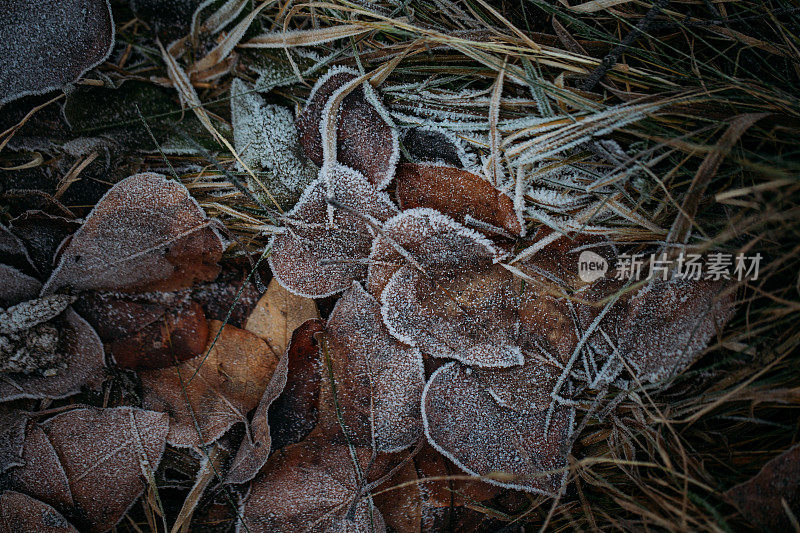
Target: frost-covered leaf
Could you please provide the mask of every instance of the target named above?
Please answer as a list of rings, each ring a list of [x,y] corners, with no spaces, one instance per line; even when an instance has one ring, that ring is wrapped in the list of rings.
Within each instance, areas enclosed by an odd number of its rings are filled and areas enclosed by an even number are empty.
[[[42,502],[24,494],[12,491],[3,491],[0,495],[0,533],[26,533],[32,531],[39,533],[79,533],[60,513],[50,506]]]
[[[790,517],[783,504],[785,502],[788,509],[796,511],[800,505],[800,445],[795,445],[769,461],[763,467],[754,477],[729,489],[724,495],[737,507],[747,519],[763,531],[791,531],[793,522],[797,515]]]
[[[27,432],[24,445],[23,456],[24,466],[10,471],[10,481],[12,488],[25,493],[50,504],[63,511],[72,508],[75,503],[66,473],[60,459],[47,434],[38,424],[31,424]]]
[[[171,422],[168,441],[172,446],[187,447],[209,444],[217,440],[234,424],[240,422],[247,423],[246,414],[257,406],[278,363],[278,358],[264,341],[251,333],[231,326],[225,326],[216,338],[222,324],[217,321],[209,321],[209,344],[216,339],[213,347],[202,355],[185,361],[174,367],[152,370],[141,370],[139,374],[144,391],[143,406],[148,409],[169,413]]]
[[[273,278],[264,294],[248,318],[244,328],[265,340],[277,355],[284,354],[295,330],[306,321],[319,316],[316,304],[313,300],[293,294],[283,287]]]
[[[79,392],[82,386],[92,388],[99,386],[107,376],[103,346],[97,334],[91,326],[70,307],[53,322],[62,336],[58,350],[63,351],[62,364],[57,368],[43,374],[37,373],[23,374],[19,373],[5,374],[0,382],[0,401],[8,401],[21,398],[63,398]]]
[[[474,156],[467,153],[462,142],[452,131],[430,126],[420,126],[408,130],[403,134],[402,141],[403,147],[416,162],[421,163],[443,164],[468,170],[475,167]]]
[[[53,268],[57,250],[64,240],[78,229],[80,225],[77,221],[58,216],[50,215],[42,211],[28,211],[11,221],[10,230],[23,241],[34,265],[41,276],[45,277],[49,276]]]
[[[315,336],[324,329],[325,324],[320,318],[307,321],[295,330],[286,351],[288,373],[287,382],[281,395],[273,402],[268,411],[273,450],[302,441],[315,427],[319,417],[321,384],[323,371],[319,345]]]
[[[329,318],[325,332],[326,364],[330,364],[330,373],[324,373],[329,393],[325,399],[329,404],[324,407],[335,423],[343,425],[349,442],[362,446],[374,445],[378,452],[394,452],[409,446],[419,439],[421,428],[419,407],[424,381],[422,354],[416,349],[400,343],[391,337],[382,322],[379,303],[361,287],[360,283],[355,282],[337,303]],[[333,386],[336,394],[336,409],[333,404]]]
[[[379,533],[385,532],[385,525],[379,511],[374,507],[369,494],[360,494],[360,489],[365,483],[363,471],[370,465],[371,452],[367,448],[354,448],[354,455],[346,445],[333,445],[324,439],[309,439],[274,453],[261,473],[254,481],[248,497],[241,511],[240,530],[254,533],[292,532],[296,531],[319,532]]]
[[[548,420],[548,409],[552,402],[551,393],[560,374],[559,370],[542,364],[531,357],[523,367],[500,370],[474,370],[457,363],[450,363],[435,371],[426,387],[422,404],[426,435],[433,446],[469,474],[487,476],[486,480],[497,485],[532,492],[552,495],[559,491],[566,477],[566,472],[552,472],[566,467],[566,443],[572,428],[573,414],[571,408],[556,405]]]
[[[364,278],[367,268],[364,261],[368,255],[376,229],[365,218],[380,224],[395,214],[398,210],[386,194],[378,191],[359,173],[340,165],[321,170],[320,178],[308,187],[292,211],[287,214],[286,232],[275,237],[272,242],[273,251],[269,258],[269,265],[274,275],[285,288],[298,295],[316,298],[328,296],[346,290],[354,280]],[[329,205],[328,198],[343,206],[348,210]]]
[[[697,359],[710,341],[732,316],[735,306],[735,294],[725,282],[701,281],[673,278],[669,280],[654,280],[637,291],[622,295],[601,320],[597,331],[589,338],[591,346],[604,358],[622,356],[640,381],[652,383],[668,379],[685,369]],[[620,285],[609,282],[605,288],[588,289],[579,295],[590,301],[598,301],[616,293]],[[587,305],[580,308],[581,328],[588,327],[604,308]]]
[[[401,267],[410,263],[409,259],[418,263],[430,274],[454,274],[464,268],[486,268],[506,255],[480,234],[459,224],[435,210],[425,208],[407,209],[386,222],[371,248],[367,284],[368,291],[377,298],[381,295],[386,284],[395,272]]]
[[[34,278],[8,265],[0,264],[0,278],[3,282],[0,286],[0,306],[7,307],[33,298],[37,296],[41,288],[41,283]]]
[[[231,87],[231,113],[233,129],[234,147],[247,167],[255,172],[261,183],[257,183],[248,175],[248,187],[258,196],[262,197],[266,203],[271,204],[270,194],[281,206],[290,206],[294,204],[305,189],[317,176],[318,168],[305,154],[299,143],[299,136],[293,113],[288,108],[273,104],[268,104],[261,95],[248,87],[246,83],[237,78],[233,80]],[[269,191],[269,195],[263,190],[262,185]]]
[[[53,417],[41,424],[63,466],[75,505],[68,513],[75,523],[92,533],[106,531],[118,522],[147,486],[147,477],[151,479],[160,462],[164,450],[169,424],[167,414],[126,407],[104,409],[90,408],[72,410]],[[39,471],[39,477],[46,477],[47,473]],[[37,469],[35,462],[30,468]]]
[[[38,275],[34,267],[34,263],[27,250],[23,242],[8,228],[0,223],[0,257],[5,266],[17,269],[24,273]]]
[[[23,445],[25,438],[25,427],[27,422],[27,418],[21,411],[0,405],[0,474],[12,467],[24,465],[24,461],[22,457]]]
[[[514,235],[521,235],[523,228],[522,221],[518,218],[511,198],[498,190],[488,181],[479,175],[451,166],[406,163],[399,165],[396,178],[398,199],[401,209],[424,207],[435,209],[463,223],[469,224],[467,217],[505,230]]]
[[[4,3],[0,20],[0,105],[28,94],[40,94],[57,89],[75,81],[92,68],[104,61],[110,53],[114,43],[114,24],[108,0],[65,0],[58,2],[16,0]]]
[[[50,294],[66,287],[76,291],[87,290],[122,290],[132,292],[141,292],[149,290],[172,290],[190,286],[196,282],[214,279],[219,271],[218,263],[223,250],[222,240],[209,219],[184,186],[161,175],[152,173],[142,173],[131,176],[112,187],[98,203],[62,252],[59,264],[43,289],[43,294]]]
[[[362,173],[372,184],[381,189],[385,188],[393,178],[399,155],[399,136],[396,128],[376,93],[368,83],[364,83],[345,97],[339,106],[337,125],[337,161]],[[330,110],[331,98],[348,83],[359,77],[355,70],[335,66],[324,76],[320,78],[312,89],[306,107],[296,120],[302,145],[309,157],[318,165],[323,166],[323,150],[322,125]]]

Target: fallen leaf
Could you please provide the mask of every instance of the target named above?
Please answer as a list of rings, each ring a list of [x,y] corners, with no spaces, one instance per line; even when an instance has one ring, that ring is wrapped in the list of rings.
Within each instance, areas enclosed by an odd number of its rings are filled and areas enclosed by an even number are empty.
[[[750,479],[729,489],[725,495],[742,513],[747,519],[760,529],[766,531],[792,531],[793,520],[797,520],[797,511],[800,507],[800,445],[795,445],[767,462],[758,473]],[[794,513],[794,517],[789,517],[783,503]]]
[[[323,348],[327,368],[323,368],[323,382],[326,386],[322,402],[330,425],[341,426],[347,437],[347,441],[357,446],[373,446],[377,452],[396,452],[409,446],[420,438],[422,431],[419,407],[424,383],[422,356],[419,351],[395,340],[386,329],[381,319],[379,303],[361,287],[357,281],[338,301],[328,320],[325,331]]]
[[[548,495],[556,494],[566,479],[566,444],[572,430],[574,414],[571,408],[556,404],[550,417],[551,394],[561,372],[530,357],[524,366],[510,369],[494,370],[472,369],[457,363],[449,363],[433,373],[426,387],[422,403],[425,431],[429,441],[435,448],[470,475],[485,476],[485,481],[504,487]]]
[[[66,519],[57,511],[47,504],[23,494],[12,491],[3,491],[0,495],[0,533],[27,533],[33,531],[40,533],[78,533],[78,530],[68,523]]]
[[[98,203],[64,249],[58,265],[43,289],[43,294],[50,294],[67,287],[75,291],[90,290],[108,290],[134,292],[177,289],[215,278],[219,271],[218,265],[223,249],[222,241],[211,222],[184,186],[161,175],[152,173],[143,173],[131,176],[112,187]]]
[[[467,153],[462,142],[453,131],[431,126],[412,127],[405,131],[402,137],[402,144],[408,154],[418,163],[442,164],[464,169],[473,168],[475,164],[474,157]]]
[[[143,406],[148,409],[169,413],[171,422],[168,440],[169,444],[179,447],[199,446],[212,443],[222,436],[234,423],[247,423],[246,413],[257,406],[278,363],[278,358],[264,341],[251,333],[232,326],[223,327],[221,322],[209,321],[209,346],[204,354],[169,368],[139,371],[139,375],[144,391]]]
[[[89,324],[69,307],[65,312],[55,319],[58,330],[63,334],[63,349],[66,353],[63,359],[67,364],[65,368],[57,369],[53,375],[31,374],[4,374],[0,380],[0,401],[8,401],[21,398],[63,398],[79,392],[82,387],[96,388],[107,378],[103,346],[97,334]]]
[[[0,474],[13,467],[23,465],[24,461],[22,455],[25,436],[25,430],[27,419],[23,412],[0,404]]]
[[[35,268],[32,260],[23,242],[8,228],[0,223],[0,256],[4,265],[27,274],[39,275]]]
[[[515,211],[513,200],[506,194],[496,189],[489,181],[478,175],[457,167],[425,164],[405,163],[398,166],[396,179],[399,204],[403,210],[421,207],[431,208],[451,217],[460,222],[469,225],[469,218],[506,230],[513,235],[522,235],[524,226]]]
[[[355,448],[353,455],[346,445],[332,445],[325,439],[307,440],[277,451],[271,456],[264,469],[254,482],[240,514],[240,529],[252,532],[291,532],[295,531],[318,532],[336,531],[381,533],[385,531],[384,521],[368,494],[362,494],[361,489],[366,483],[364,471],[369,469],[371,454],[368,449]]]
[[[56,3],[39,1],[5,3],[0,24],[0,72],[4,73],[0,79],[0,105],[29,94],[42,94],[76,81],[88,71],[103,62],[110,55],[114,42],[114,25],[110,5],[107,0],[66,0]]]
[[[101,532],[110,529],[121,519],[147,486],[147,478],[152,479],[163,455],[169,424],[167,414],[126,407],[104,409],[91,408],[68,411],[52,418],[41,424],[62,464],[73,496],[75,523],[82,525],[90,532]]]
[[[418,486],[422,501],[422,509],[425,514],[429,514],[431,508],[459,507],[466,505],[471,505],[488,500],[498,495],[502,491],[498,486],[487,483],[479,478],[469,479],[464,479],[465,475],[462,470],[428,443],[413,457],[418,480]]]
[[[315,428],[319,416],[321,384],[323,372],[319,345],[316,338],[317,334],[323,331],[325,323],[320,319],[312,319],[305,322],[294,331],[286,352],[288,375],[286,384],[282,393],[270,406],[268,413],[271,431],[272,449],[278,449],[301,441]]]
[[[317,318],[319,314],[315,302],[311,299],[295,295],[284,288],[274,277],[264,294],[248,318],[244,328],[265,340],[277,355],[284,354],[294,331],[307,320]]]
[[[27,211],[10,222],[10,230],[23,241],[34,265],[42,278],[49,276],[54,267],[54,260],[57,251],[62,242],[79,228],[80,224],[76,221],[62,217],[49,215],[41,211]]]
[[[207,319],[212,320],[227,321],[226,323],[243,329],[247,319],[257,304],[262,294],[262,290],[255,283],[253,277],[248,278],[245,272],[233,268],[225,267],[215,281],[194,286],[191,291],[191,299],[202,305]]]
[[[74,507],[74,501],[66,472],[50,440],[44,430],[37,424],[31,424],[26,434],[23,453],[24,466],[11,471],[10,476],[12,487],[58,508],[65,511]]]
[[[0,306],[9,307],[23,301],[30,300],[38,295],[41,288],[41,283],[34,278],[10,266],[4,264],[0,264],[0,278],[4,279],[0,287]]]
[[[399,156],[399,137],[395,126],[379,97],[368,83],[364,83],[345,97],[339,106],[337,125],[337,151],[336,158],[338,162],[361,173],[374,185],[380,189],[386,188],[393,177]],[[300,141],[308,156],[319,166],[323,166],[322,124],[329,112],[331,99],[345,85],[358,77],[358,72],[342,67],[334,67],[318,80],[311,92],[306,106],[297,119]]]
[[[406,462],[392,478],[390,482],[378,489],[373,497],[374,504],[380,512],[384,520],[388,530],[392,530],[398,533],[417,533],[421,531],[422,509],[422,498],[415,462],[411,460]]]
[[[321,170],[319,179],[308,187],[292,211],[287,214],[285,233],[276,235],[271,242],[273,252],[269,257],[269,265],[276,279],[288,290],[300,296],[319,298],[339,293],[349,288],[353,280],[362,279],[366,274],[367,268],[363,261],[369,254],[370,246],[377,231],[366,219],[382,223],[396,213],[397,209],[386,194],[378,191],[359,173],[340,165]],[[329,205],[328,199],[334,200],[339,206]]]
[[[256,172],[261,184],[257,183],[252,177],[248,176],[248,186],[256,195],[262,197],[265,204],[272,205],[273,198],[282,206],[292,206],[297,200],[303,191],[317,176],[319,168],[307,157],[299,144],[298,133],[293,114],[288,108],[273,104],[268,104],[261,95],[248,87],[246,83],[237,78],[233,80],[230,91],[234,145],[242,160],[249,169]]]

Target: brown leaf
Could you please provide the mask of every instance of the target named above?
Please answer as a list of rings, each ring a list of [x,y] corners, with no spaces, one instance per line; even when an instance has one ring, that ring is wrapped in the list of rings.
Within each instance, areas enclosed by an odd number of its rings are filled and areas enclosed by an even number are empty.
[[[88,292],[81,295],[73,305],[76,311],[91,324],[103,342],[108,343],[131,336],[140,330],[162,319],[168,307],[174,303],[172,299],[167,297],[165,302],[161,297],[154,301],[144,298],[113,293]]]
[[[146,326],[130,336],[110,343],[109,350],[119,366],[125,368],[164,368],[204,353],[209,334],[207,322],[201,306],[197,302],[189,301],[181,305],[167,310],[162,318]]]
[[[191,286],[198,281],[211,280],[217,276],[223,247],[221,239],[208,218],[183,185],[158,174],[144,173],[129,177],[112,187],[98,203],[64,249],[57,267],[43,289],[43,294],[50,294],[67,287],[75,291],[90,290],[105,290],[139,292],[162,290],[167,291]]]
[[[22,455],[25,436],[25,429],[27,418],[21,411],[8,407],[4,405],[0,405],[0,474],[13,467],[23,465],[24,461]]]
[[[264,294],[248,318],[244,328],[265,340],[277,355],[284,354],[294,331],[307,320],[318,318],[319,314],[315,302],[311,299],[298,296],[285,289],[273,278]]]
[[[324,330],[324,322],[318,318],[305,322],[294,331],[285,356],[287,360],[288,375],[287,382],[282,393],[271,405],[268,412],[271,431],[272,449],[278,449],[302,441],[316,426],[319,414],[320,392],[322,376],[322,367],[319,344],[316,339],[316,334]]]
[[[388,528],[398,533],[417,533],[421,531],[422,509],[422,496],[418,482],[418,476],[413,459],[405,463],[385,486],[381,486],[373,498],[375,505],[380,512]]]
[[[232,268],[224,268],[215,281],[194,286],[191,292],[191,298],[202,305],[207,319],[223,321],[227,320],[227,324],[242,328],[250,314],[257,304],[262,294],[252,278],[247,280],[245,273]],[[263,265],[265,271],[267,265]]]
[[[421,353],[416,349],[397,342],[386,329],[382,321],[378,302],[355,282],[337,303],[329,318],[324,335],[325,363],[328,368],[323,370],[323,382],[327,384],[322,402],[330,425],[343,426],[349,442],[359,446],[374,446],[377,452],[394,452],[409,446],[418,440],[422,433],[419,405],[424,385],[424,376]]]
[[[369,495],[360,493],[366,481],[363,474],[370,462],[371,454],[368,449],[356,448],[353,455],[347,445],[332,445],[325,439],[309,439],[275,452],[260,475],[255,480],[242,511],[240,528],[252,532],[292,532],[296,531],[317,532],[339,531],[356,532],[385,532],[385,525],[382,516],[374,506]]]
[[[337,125],[337,161],[361,173],[373,184],[383,190],[393,178],[399,155],[399,137],[395,126],[376,93],[368,83],[364,83],[345,97],[340,104]],[[358,73],[350,68],[334,67],[324,76],[320,78],[312,89],[306,107],[297,119],[300,141],[307,155],[319,166],[323,165],[323,148],[321,130],[322,122],[330,111],[329,103],[338,90],[358,77]]]
[[[41,288],[41,283],[34,278],[10,266],[4,264],[0,264],[0,278],[3,282],[0,286],[0,306],[5,307],[9,307],[18,303],[35,298],[38,295]]]
[[[23,494],[12,491],[3,491],[0,495],[0,533],[27,533],[33,531],[40,533],[78,533],[78,530],[68,523],[66,519],[57,511],[47,504]]]
[[[725,494],[728,499],[739,508],[745,518],[764,531],[790,531],[793,524],[784,507],[784,503],[794,514],[795,520],[800,506],[800,445],[795,445],[769,461],[763,467],[754,477],[728,490]]]
[[[66,474],[75,504],[75,523],[84,524],[88,532],[100,532],[108,530],[118,522],[145,489],[147,483],[142,477],[152,477],[159,464],[164,450],[168,428],[168,418],[166,414],[125,407],[105,409],[88,408],[69,411],[56,416],[41,424],[58,456]]]
[[[359,173],[340,165],[321,170],[320,178],[308,187],[292,211],[287,214],[286,233],[275,236],[271,243],[273,251],[269,258],[269,265],[281,285],[297,295],[314,298],[326,297],[348,289],[354,279],[362,279],[366,274],[366,265],[361,261],[369,255],[370,246],[377,231],[364,218],[382,223],[397,213],[397,209],[386,194],[378,191]],[[331,199],[345,208],[330,205],[326,199]]]
[[[419,126],[406,130],[402,138],[402,146],[416,162],[442,164],[460,168],[465,168],[474,164],[466,152],[462,143],[453,131],[431,126]]]
[[[176,366],[169,368],[139,371],[139,375],[144,389],[143,406],[148,409],[169,413],[171,422],[168,441],[172,446],[187,447],[209,444],[221,437],[233,424],[240,422],[247,423],[246,414],[257,406],[278,363],[278,358],[264,341],[251,333],[231,326],[224,326],[216,339],[222,323],[216,321],[209,321],[209,345],[206,349],[206,354],[187,360]]]
[[[501,490],[498,486],[487,483],[478,478],[472,479],[463,479],[465,476],[462,470],[429,444],[426,444],[414,458],[414,462],[417,472],[419,489],[423,499],[425,511],[433,507],[457,507],[465,505],[470,505],[488,500],[496,496]]]
[[[399,204],[402,210],[420,207],[431,208],[451,217],[460,222],[468,224],[467,217],[504,229],[514,235],[522,235],[523,226],[516,213],[513,201],[508,195],[497,190],[489,181],[478,175],[459,168],[437,165],[409,163],[399,165],[396,178]]]
[[[637,291],[623,295],[605,315],[599,325],[640,380],[651,383],[666,380],[687,368],[698,358],[709,342],[732,316],[735,308],[735,295],[727,282],[699,281],[674,278],[669,280],[655,280]],[[615,294],[620,288],[618,283],[608,282],[582,291],[579,296],[589,301],[600,301]],[[613,346],[599,331],[590,337],[589,343],[596,352],[605,358],[613,357]],[[604,307],[585,305],[579,308],[580,323],[584,331],[595,319]]]
[[[42,94],[76,81],[85,73],[99,64],[110,54],[114,43],[114,25],[108,0],[65,0],[56,3],[39,1],[6,3],[3,8],[4,23],[0,25],[0,72],[5,73],[0,80],[0,105],[20,97],[31,94]]]
[[[0,224],[0,257],[2,257],[2,263],[9,267],[11,267],[24,273],[38,275],[33,262],[23,242],[3,224]]]
[[[554,472],[566,468],[566,443],[571,432],[574,414],[570,408],[556,405],[548,418],[551,394],[561,372],[530,357],[523,367],[497,370],[470,369],[458,363],[450,363],[437,370],[430,378],[422,402],[426,435],[433,446],[470,475],[488,476],[486,481],[500,486],[549,495],[556,494],[566,479],[566,472]]]
[[[65,470],[49,438],[43,429],[37,424],[31,424],[26,435],[23,453],[24,466],[11,471],[11,486],[15,489],[26,493],[50,504],[64,511],[70,509],[75,505]]]
[[[79,392],[82,387],[96,388],[107,378],[103,346],[97,334],[89,324],[69,307],[65,312],[55,319],[55,323],[64,336],[63,349],[66,353],[64,360],[67,367],[56,370],[55,375],[31,374],[6,374],[0,382],[0,401],[8,401],[21,398],[63,398]]]

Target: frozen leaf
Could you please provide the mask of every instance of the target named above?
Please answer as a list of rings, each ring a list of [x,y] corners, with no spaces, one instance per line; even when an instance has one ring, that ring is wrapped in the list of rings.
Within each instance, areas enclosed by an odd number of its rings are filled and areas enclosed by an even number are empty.
[[[77,221],[58,216],[49,215],[41,211],[29,211],[11,221],[10,226],[11,231],[24,242],[34,265],[41,276],[48,277],[54,267],[54,260],[57,250],[64,240],[78,229],[80,225]]]
[[[0,334],[8,334],[22,332],[56,317],[65,311],[68,306],[75,300],[73,296],[60,294],[62,295],[52,295],[25,301],[10,307],[4,311],[0,311]]]
[[[364,471],[370,462],[371,452],[364,448],[355,448],[353,455],[346,445],[331,445],[324,439],[309,439],[274,453],[261,473],[253,483],[250,493],[242,509],[239,530],[253,532],[290,532],[297,531],[316,532],[381,533],[386,530],[381,514],[374,506],[369,495],[360,493],[366,481]]]
[[[4,265],[8,267],[12,267],[26,273],[39,275],[34,268],[34,264],[23,242],[8,228],[0,223],[0,256]]]
[[[143,406],[148,409],[169,413],[171,422],[168,441],[172,446],[187,447],[209,444],[221,437],[233,424],[246,421],[246,414],[257,406],[278,363],[278,358],[264,341],[251,333],[231,326],[225,326],[216,336],[223,324],[212,320],[209,324],[209,345],[214,342],[213,348],[206,348],[206,353],[170,368],[140,371],[139,375],[144,389]]]
[[[566,443],[572,428],[573,414],[570,408],[557,405],[549,418],[548,411],[552,401],[551,393],[561,372],[530,358],[525,366],[506,370],[473,370],[458,363],[450,363],[437,370],[430,378],[422,402],[425,431],[430,443],[467,473],[486,477],[486,481],[505,487],[549,495],[557,493],[566,478],[566,472],[556,472],[566,468]]]
[[[60,459],[47,434],[38,424],[31,424],[25,439],[23,455],[24,466],[11,471],[10,479],[12,487],[50,504],[64,511],[71,509],[75,504],[66,473]]]
[[[0,474],[12,467],[24,465],[24,461],[22,457],[23,445],[25,438],[25,427],[27,422],[27,418],[21,411],[0,405]]]
[[[398,199],[401,209],[424,207],[435,209],[463,223],[469,223],[469,218],[503,229],[514,235],[521,235],[523,231],[522,221],[518,218],[511,198],[498,190],[487,180],[476,174],[451,166],[406,163],[399,165],[396,178]]]
[[[623,295],[601,320],[597,331],[590,338],[590,345],[605,358],[614,357],[614,348],[630,366],[640,381],[652,383],[668,379],[685,369],[697,359],[709,342],[733,315],[736,296],[725,282],[699,281],[674,278],[667,281],[654,280],[636,292]],[[586,305],[580,309],[581,326],[586,329],[604,308]],[[580,294],[587,299],[597,301],[616,292],[617,284],[609,282],[605,290],[599,288]]]
[[[0,105],[28,94],[42,94],[76,81],[85,73],[105,60],[111,52],[114,42],[114,25],[108,0],[66,0],[54,3],[38,0],[5,3],[0,18]]]
[[[337,303],[328,320],[325,336],[326,364],[330,365],[330,373],[324,372],[325,382],[332,380],[328,402],[333,403],[333,390],[336,395],[336,410],[332,404],[324,406],[331,413],[336,412],[338,419],[335,423],[343,425],[349,442],[362,446],[373,445],[378,452],[394,452],[409,446],[418,440],[421,434],[419,406],[424,382],[424,376],[421,353],[416,349],[400,343],[391,337],[382,322],[379,303],[360,286],[359,282],[355,282]]]
[[[377,231],[366,219],[380,224],[396,213],[397,209],[386,194],[378,191],[358,172],[339,165],[323,169],[320,178],[308,187],[292,211],[287,214],[285,233],[275,236],[272,242],[273,251],[269,258],[269,265],[280,284],[297,295],[315,298],[329,296],[348,289],[354,279],[362,279],[366,274],[365,260],[369,254],[370,246]],[[339,206],[329,205],[329,199]]]
[[[265,294],[259,301],[248,318],[244,328],[265,340],[277,355],[284,354],[295,329],[308,320],[313,319],[319,316],[315,302],[310,299],[293,294],[280,285],[274,278],[270,283]]]
[[[189,301],[166,310],[160,319],[140,329],[130,336],[118,339],[109,344],[109,351],[119,366],[126,368],[164,368],[204,353],[208,337],[208,325],[202,308],[197,302]]]
[[[320,392],[323,368],[321,362],[319,346],[315,335],[324,330],[324,323],[320,318],[307,321],[295,330],[285,353],[288,370],[287,382],[281,395],[273,402],[268,411],[273,449],[279,449],[301,441],[313,430],[318,421],[320,404]]]
[[[32,298],[37,296],[41,288],[41,283],[33,277],[27,275],[8,265],[0,264],[0,278],[3,282],[0,286],[0,306],[7,307]]]
[[[731,488],[724,494],[738,508],[746,518],[760,529],[766,531],[792,531],[793,520],[798,516],[789,517],[784,504],[795,513],[800,506],[800,445],[796,445],[768,461],[756,475],[747,481]]]
[[[478,478],[470,479],[464,479],[463,471],[428,443],[413,458],[419,481],[418,486],[424,503],[423,510],[428,511],[432,508],[458,507],[488,500],[496,496],[501,490],[498,486],[487,483]]]
[[[214,282],[201,284],[194,286],[191,292],[191,298],[203,306],[207,319],[223,321],[227,319],[227,323],[243,329],[247,319],[257,304],[262,294],[262,290],[255,283],[253,277],[247,277],[247,273],[231,268],[223,268],[221,273]],[[267,265],[263,265],[265,272]]]
[[[168,307],[172,303],[171,299],[156,301],[129,295],[110,293],[87,292],[81,295],[73,305],[74,309],[91,324],[103,342],[108,343],[131,336],[141,329],[162,319]]]
[[[344,98],[339,106],[337,125],[337,162],[361,172],[372,184],[381,189],[385,188],[393,178],[399,155],[399,137],[395,126],[376,93],[368,83],[364,83]],[[331,99],[347,84],[358,77],[357,72],[348,68],[334,67],[324,76],[320,78],[312,89],[306,107],[297,119],[301,144],[310,158],[319,166],[323,166],[323,150],[322,125],[330,110]]]
[[[25,533],[33,531],[40,533],[78,533],[78,530],[68,523],[66,519],[57,511],[48,505],[27,495],[12,491],[3,491],[0,495],[0,533]]]
[[[442,164],[467,169],[475,166],[474,157],[467,153],[462,142],[452,131],[429,126],[421,126],[408,129],[402,137],[402,145],[409,154],[416,162]]]
[[[41,424],[64,468],[74,502],[74,508],[70,515],[89,532],[103,532],[114,526],[142,493],[158,467],[164,450],[169,424],[167,414],[125,407],[105,409],[90,408],[72,410],[56,416]]]
[[[387,221],[378,237],[373,242],[369,258],[369,267],[367,283],[368,291],[377,298],[381,295],[386,284],[398,269],[410,263],[409,259],[418,263],[427,272],[433,274],[443,273],[452,275],[464,268],[486,268],[506,255],[482,235],[461,225],[435,210],[426,208],[415,208],[406,210]]]
[[[8,401],[20,398],[63,398],[79,392],[82,386],[93,388],[100,385],[107,376],[103,346],[97,334],[89,324],[69,307],[54,323],[62,336],[58,349],[63,351],[63,366],[45,374],[34,373],[30,374],[5,374],[0,382],[0,401]]]
[[[267,199],[269,197],[262,188],[263,183],[271,196],[284,206],[292,206],[297,200],[303,191],[317,176],[318,168],[308,158],[299,144],[298,133],[293,114],[288,108],[273,104],[268,104],[261,95],[251,89],[241,79],[234,79],[231,88],[231,111],[234,145],[242,160],[250,170],[256,172],[261,184],[257,183],[248,175],[248,186],[255,194]]]
[[[222,240],[203,211],[184,186],[161,175],[152,173],[142,173],[130,177],[113,186],[98,203],[64,249],[57,267],[43,289],[43,294],[50,294],[66,287],[76,291],[89,290],[122,290],[132,292],[141,292],[153,290],[173,290],[215,278],[219,271],[218,265],[223,249]]]

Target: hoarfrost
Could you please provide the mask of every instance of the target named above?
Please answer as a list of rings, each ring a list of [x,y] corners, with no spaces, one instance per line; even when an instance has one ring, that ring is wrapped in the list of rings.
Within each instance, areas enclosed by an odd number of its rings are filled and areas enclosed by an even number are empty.
[[[10,528],[2,528],[9,533],[20,530],[15,527],[24,525],[25,530],[40,533],[79,533],[58,511],[51,506],[24,494],[12,491],[3,491],[0,495],[0,523],[10,525]]]

